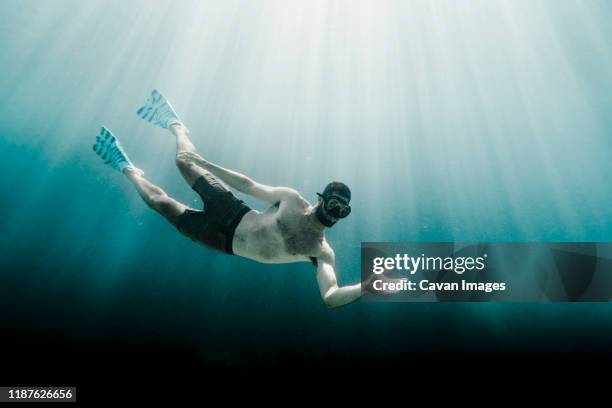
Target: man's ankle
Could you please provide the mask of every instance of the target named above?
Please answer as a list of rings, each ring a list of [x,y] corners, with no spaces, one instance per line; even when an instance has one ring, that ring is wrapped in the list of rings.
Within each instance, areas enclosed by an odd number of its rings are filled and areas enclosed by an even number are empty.
[[[129,178],[137,177],[141,177],[145,174],[142,170],[132,166],[130,166],[123,169],[123,174]]]
[[[174,134],[178,133],[182,133],[189,134],[189,130],[184,124],[180,122],[177,122],[170,125],[169,130]]]

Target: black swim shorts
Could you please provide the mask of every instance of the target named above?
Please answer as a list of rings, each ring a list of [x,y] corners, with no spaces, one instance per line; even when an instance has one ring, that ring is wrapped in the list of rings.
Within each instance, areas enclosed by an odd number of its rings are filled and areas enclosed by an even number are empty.
[[[196,180],[192,188],[199,194],[204,204],[204,210],[202,211],[188,209],[175,220],[174,224],[179,231],[193,240],[214,249],[222,251],[233,255],[232,243],[235,230],[242,218],[251,208],[233,194],[226,185],[218,180],[208,172]]]

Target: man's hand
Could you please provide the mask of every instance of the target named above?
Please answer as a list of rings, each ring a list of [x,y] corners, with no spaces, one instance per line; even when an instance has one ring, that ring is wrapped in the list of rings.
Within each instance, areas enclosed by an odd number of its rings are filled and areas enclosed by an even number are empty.
[[[393,286],[398,287],[397,283],[398,284],[408,279],[404,278],[391,278],[387,276],[383,273],[384,274],[372,274],[368,279],[364,281],[364,290],[370,293],[380,295],[389,295],[397,293],[402,290],[396,289],[388,289],[387,283],[397,284]],[[383,290],[375,290],[373,286],[375,281],[379,280],[383,282],[378,286],[386,288]]]
[[[177,160],[181,160],[186,162],[195,164],[199,166],[203,166],[206,162],[198,153],[192,152],[181,152],[177,154]]]

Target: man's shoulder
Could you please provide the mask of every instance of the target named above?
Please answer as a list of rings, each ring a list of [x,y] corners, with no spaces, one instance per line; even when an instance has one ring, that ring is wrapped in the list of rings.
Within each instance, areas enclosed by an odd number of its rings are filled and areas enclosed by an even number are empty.
[[[297,190],[287,187],[282,187],[283,190],[282,199],[287,202],[294,206],[305,207],[310,206],[310,204]]]

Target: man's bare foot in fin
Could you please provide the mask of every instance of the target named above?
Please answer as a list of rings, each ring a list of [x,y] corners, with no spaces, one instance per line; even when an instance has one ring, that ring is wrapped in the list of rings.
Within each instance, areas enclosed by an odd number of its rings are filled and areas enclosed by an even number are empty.
[[[115,170],[123,173],[132,172],[143,176],[144,172],[134,166],[118,139],[114,136],[110,130],[103,126],[101,129],[100,133],[96,138],[96,142],[93,146],[94,151],[105,163]]]
[[[157,90],[153,90],[143,106],[137,110],[137,115],[151,123],[162,128],[170,130],[175,125],[184,126],[168,100]]]

